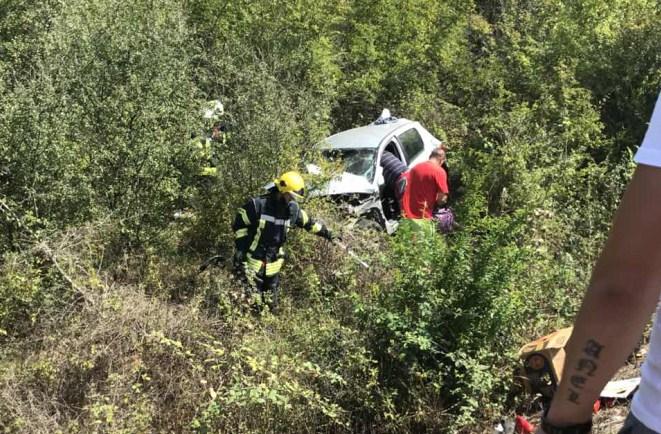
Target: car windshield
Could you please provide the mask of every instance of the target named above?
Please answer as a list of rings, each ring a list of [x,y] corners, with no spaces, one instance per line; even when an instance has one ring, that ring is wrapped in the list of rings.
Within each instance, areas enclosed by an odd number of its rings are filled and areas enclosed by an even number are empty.
[[[341,161],[344,165],[344,171],[356,175],[365,177],[369,182],[373,181],[375,165],[374,161],[376,153],[374,149],[364,148],[360,149],[329,149],[322,151],[325,158],[332,162]]]

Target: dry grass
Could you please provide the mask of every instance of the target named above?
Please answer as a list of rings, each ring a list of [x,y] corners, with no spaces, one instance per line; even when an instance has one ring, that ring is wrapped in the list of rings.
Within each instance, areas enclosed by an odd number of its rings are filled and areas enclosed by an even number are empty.
[[[202,346],[219,333],[216,322],[200,313],[199,300],[184,305],[169,303],[166,298],[148,295],[135,286],[119,282],[103,271],[103,257],[102,228],[89,226],[37,244],[33,252],[45,258],[44,273],[62,281],[50,289],[59,291],[62,302],[50,311],[40,313],[35,328],[29,338],[5,345],[0,354],[0,427],[10,432],[34,433],[92,431],[119,432],[143,432],[155,430],[162,432],[185,432],[208,388],[204,386],[206,373],[198,360],[204,360],[207,350]]]
[[[137,292],[129,287],[108,287],[93,299],[94,303],[74,313],[58,326],[44,327],[48,332],[30,343],[31,351],[26,352],[25,343],[20,353],[29,355],[21,360],[10,360],[2,377],[1,400],[6,411],[18,422],[16,428],[25,433],[54,432],[57,427],[64,429],[76,427],[86,430],[101,426],[116,429],[159,427],[159,430],[180,432],[185,430],[206,390],[203,384],[205,375],[186,355],[176,351],[178,344],[183,348],[195,348],[198,339],[213,328],[213,324],[201,318],[194,308],[174,306]]]

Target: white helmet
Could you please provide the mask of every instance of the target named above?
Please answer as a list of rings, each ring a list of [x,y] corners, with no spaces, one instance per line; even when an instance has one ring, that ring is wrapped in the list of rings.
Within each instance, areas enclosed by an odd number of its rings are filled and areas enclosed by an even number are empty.
[[[211,100],[206,106],[202,117],[206,120],[214,121],[218,121],[224,113],[224,107],[220,100]]]

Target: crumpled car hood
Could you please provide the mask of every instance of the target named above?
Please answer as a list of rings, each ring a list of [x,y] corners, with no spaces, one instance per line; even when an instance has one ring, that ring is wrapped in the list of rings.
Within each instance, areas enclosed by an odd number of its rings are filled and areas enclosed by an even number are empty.
[[[356,193],[364,193],[371,194],[376,192],[375,187],[364,177],[345,172],[333,179],[324,187],[320,189],[322,195],[353,194]]]

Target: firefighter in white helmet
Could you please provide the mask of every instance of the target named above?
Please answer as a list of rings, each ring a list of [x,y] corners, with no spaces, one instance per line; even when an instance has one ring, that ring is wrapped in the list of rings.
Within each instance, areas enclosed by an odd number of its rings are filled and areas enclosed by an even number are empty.
[[[224,107],[220,100],[212,100],[206,104],[203,114],[205,132],[201,136],[193,138],[193,146],[200,164],[200,170],[198,174],[205,177],[211,177],[216,176],[217,172],[216,161],[219,145],[225,144],[226,138],[226,128],[222,120],[224,113]]]

